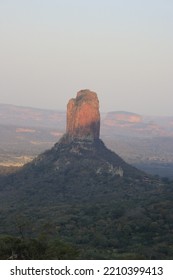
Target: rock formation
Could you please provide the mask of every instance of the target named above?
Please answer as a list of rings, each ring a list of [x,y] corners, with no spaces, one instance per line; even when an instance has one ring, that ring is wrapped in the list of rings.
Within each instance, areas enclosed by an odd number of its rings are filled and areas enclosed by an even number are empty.
[[[67,126],[66,133],[71,139],[78,138],[83,139],[87,138],[92,139],[97,139],[99,138],[100,130],[100,120],[99,105],[99,101],[96,93],[89,90],[82,90],[77,93],[77,94],[76,98],[72,98],[68,103],[67,108]]]

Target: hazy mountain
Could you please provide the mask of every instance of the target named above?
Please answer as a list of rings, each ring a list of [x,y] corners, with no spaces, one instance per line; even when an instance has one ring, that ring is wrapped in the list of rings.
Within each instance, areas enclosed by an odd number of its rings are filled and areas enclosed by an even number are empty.
[[[145,136],[149,137],[154,136],[168,136],[166,137],[173,136],[173,117],[149,116],[145,116],[133,113],[134,112],[116,111],[115,112],[101,113],[101,133],[105,134],[108,128],[110,133],[112,131],[117,134],[134,135],[143,137]],[[24,127],[36,127],[55,128],[59,130],[65,131],[66,121],[66,115],[65,111],[46,110],[27,107],[17,106],[5,104],[0,104],[0,124],[5,125],[12,125]]]
[[[0,124],[9,125],[21,126],[28,127],[28,126],[35,127],[46,127],[53,128],[58,127],[58,129],[64,129],[65,125],[65,112],[61,111],[49,110],[40,109],[28,107],[17,106],[5,104],[0,104]]]

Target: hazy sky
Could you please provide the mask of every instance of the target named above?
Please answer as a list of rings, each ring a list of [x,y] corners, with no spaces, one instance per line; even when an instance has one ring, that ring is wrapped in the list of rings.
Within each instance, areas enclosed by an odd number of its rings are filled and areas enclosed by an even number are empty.
[[[65,110],[67,102],[71,97],[75,97],[77,90],[88,88],[97,92],[100,102],[100,111],[124,110],[143,114],[162,115],[173,115],[173,0],[36,0],[0,0],[0,103],[6,103],[52,109],[60,109]]]

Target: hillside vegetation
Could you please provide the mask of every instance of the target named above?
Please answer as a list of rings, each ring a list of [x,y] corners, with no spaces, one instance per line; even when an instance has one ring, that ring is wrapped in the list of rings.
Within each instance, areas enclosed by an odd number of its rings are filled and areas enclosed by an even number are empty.
[[[151,177],[124,162],[119,156],[107,149],[101,141],[79,141],[67,143],[59,142],[51,149],[42,154],[33,161],[17,172],[9,176],[1,176],[0,180],[1,220],[0,226],[1,238],[0,245],[4,252],[1,258],[10,256],[9,248],[13,248],[13,251],[32,250],[33,243],[40,247],[40,255],[18,253],[19,258],[28,258],[41,258],[41,254],[45,258],[56,258],[65,259],[72,252],[72,258],[77,259],[173,259],[173,244],[172,240],[173,224],[173,212],[172,208],[173,192],[173,185],[172,181]],[[47,253],[54,243],[58,244],[54,247],[57,252],[65,245],[66,255],[58,255],[52,248],[52,255]],[[42,235],[47,240],[41,239]]]

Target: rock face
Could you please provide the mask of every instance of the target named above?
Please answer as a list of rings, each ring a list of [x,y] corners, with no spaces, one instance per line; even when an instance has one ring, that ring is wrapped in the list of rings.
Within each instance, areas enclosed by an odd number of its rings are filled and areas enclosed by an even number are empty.
[[[89,90],[82,90],[77,93],[77,94],[76,98],[70,99],[67,106],[67,125],[66,134],[71,138],[78,138],[83,139],[88,138],[93,139],[97,139],[99,138],[100,130],[100,120],[99,105],[99,101],[96,93]]]

